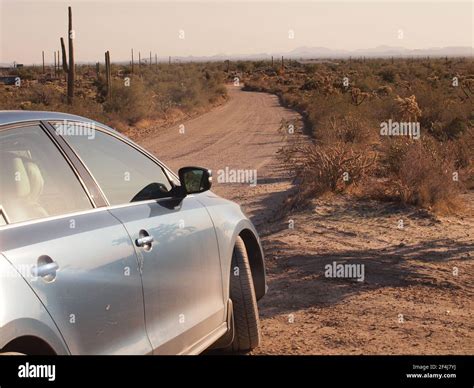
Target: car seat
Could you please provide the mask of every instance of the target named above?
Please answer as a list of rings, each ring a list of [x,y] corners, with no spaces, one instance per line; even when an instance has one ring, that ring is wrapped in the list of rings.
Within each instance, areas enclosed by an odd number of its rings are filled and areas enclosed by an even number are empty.
[[[0,205],[2,205],[10,222],[19,222],[42,217],[47,217],[49,213],[39,204],[39,199],[43,191],[44,184],[44,180],[38,165],[28,158],[21,157],[12,152],[2,151],[0,154]]]

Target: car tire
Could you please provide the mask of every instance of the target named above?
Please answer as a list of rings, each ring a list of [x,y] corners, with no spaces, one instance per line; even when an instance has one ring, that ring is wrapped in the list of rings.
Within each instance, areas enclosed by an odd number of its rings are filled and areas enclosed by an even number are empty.
[[[245,244],[241,237],[237,237],[234,248],[232,259],[232,263],[230,279],[230,297],[233,306],[234,338],[231,347],[232,351],[237,352],[244,352],[249,351],[255,348],[259,345],[261,338],[260,323],[254,286],[249,261]]]

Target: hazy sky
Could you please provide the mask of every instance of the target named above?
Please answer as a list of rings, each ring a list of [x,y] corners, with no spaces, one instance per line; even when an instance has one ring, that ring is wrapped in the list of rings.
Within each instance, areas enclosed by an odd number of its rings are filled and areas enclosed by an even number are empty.
[[[315,46],[336,49],[348,49],[369,48],[381,45],[400,46],[408,48],[422,48],[452,46],[473,46],[473,22],[474,18],[472,2],[432,1],[411,2],[405,1],[335,2],[257,1],[193,1],[189,2],[175,1],[47,1],[0,0],[0,62],[40,63],[42,49],[46,53],[48,61],[52,61],[54,50],[60,49],[59,38],[67,36],[67,6],[72,4],[74,28],[76,32],[75,47],[76,61],[103,61],[103,52],[110,49],[112,61],[129,60],[131,47],[141,52],[143,57],[148,57],[150,50],[162,57],[173,56],[229,54],[251,54],[289,51],[301,46]],[[403,30],[403,36],[400,40],[399,31]]]

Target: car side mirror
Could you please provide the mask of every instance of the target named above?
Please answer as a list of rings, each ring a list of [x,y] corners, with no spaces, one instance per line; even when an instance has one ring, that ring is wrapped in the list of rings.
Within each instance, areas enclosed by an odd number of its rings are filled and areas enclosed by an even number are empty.
[[[210,170],[204,168],[196,167],[182,167],[178,172],[179,177],[181,186],[184,190],[185,194],[190,194],[201,193],[210,189],[212,184],[212,174]]]

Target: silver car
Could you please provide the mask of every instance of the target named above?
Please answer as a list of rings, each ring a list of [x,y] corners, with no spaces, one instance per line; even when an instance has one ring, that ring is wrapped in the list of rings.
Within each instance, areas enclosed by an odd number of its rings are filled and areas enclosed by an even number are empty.
[[[212,178],[209,170],[196,167],[184,167],[177,176],[151,154],[107,126],[79,116],[50,112],[0,111],[0,352],[15,354],[198,354],[209,348],[223,348],[246,352],[259,344],[260,334],[257,301],[265,295],[267,289],[263,253],[257,232],[239,206],[210,192]]]

